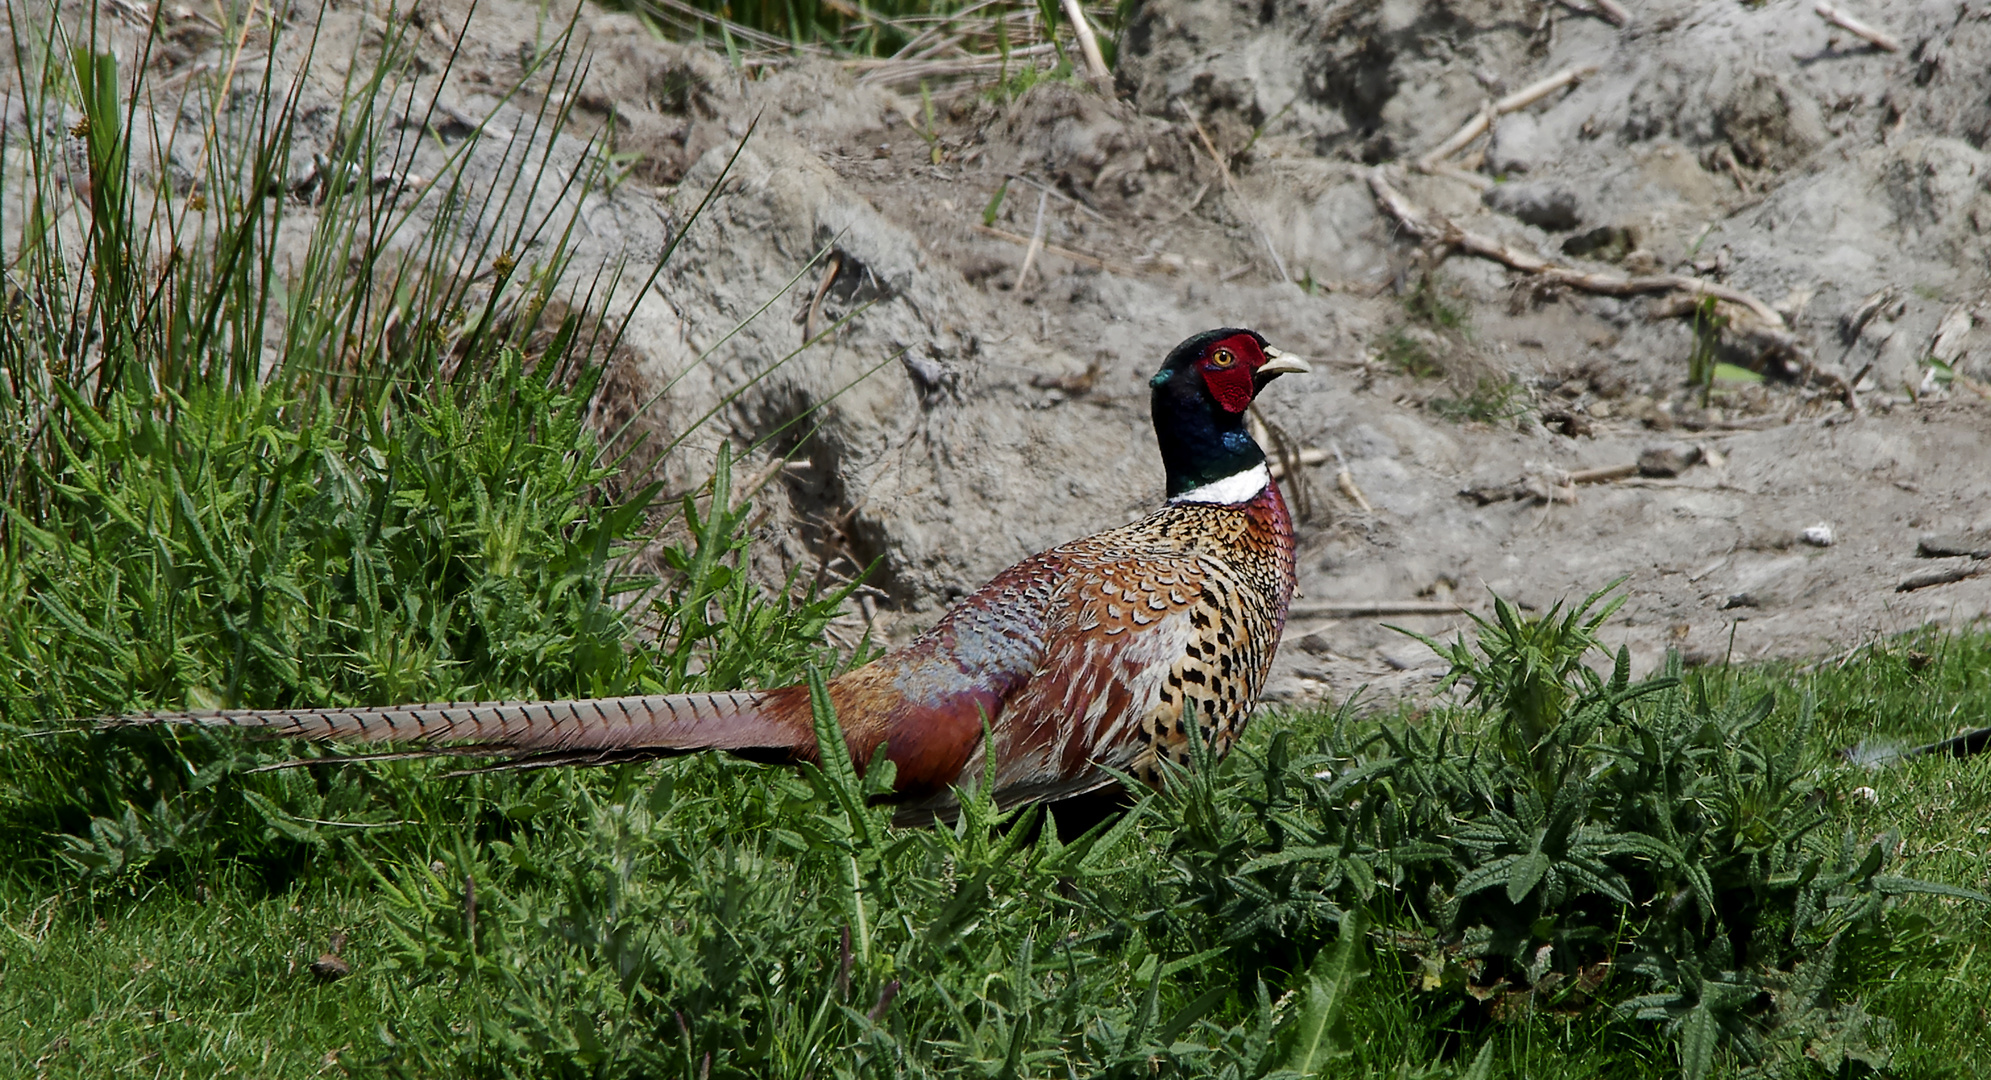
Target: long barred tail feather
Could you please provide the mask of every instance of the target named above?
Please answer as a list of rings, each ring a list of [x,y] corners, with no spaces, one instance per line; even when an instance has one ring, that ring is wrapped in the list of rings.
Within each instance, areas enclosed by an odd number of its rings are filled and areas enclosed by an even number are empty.
[[[799,687],[770,691],[684,694],[520,703],[439,703],[375,709],[241,710],[201,713],[145,713],[102,720],[107,727],[180,724],[204,727],[250,729],[270,737],[347,742],[408,744],[423,747],[416,754],[452,753],[505,755],[555,763],[608,760],[710,749],[784,756],[813,756],[815,741],[808,719],[806,691]]]

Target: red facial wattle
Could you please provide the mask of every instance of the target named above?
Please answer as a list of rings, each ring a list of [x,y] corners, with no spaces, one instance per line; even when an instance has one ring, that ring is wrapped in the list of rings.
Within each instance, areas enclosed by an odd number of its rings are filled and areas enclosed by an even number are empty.
[[[1213,343],[1197,364],[1209,392],[1226,411],[1234,414],[1243,412],[1251,405],[1255,392],[1254,378],[1256,370],[1267,361],[1256,339],[1248,335],[1237,335]]]

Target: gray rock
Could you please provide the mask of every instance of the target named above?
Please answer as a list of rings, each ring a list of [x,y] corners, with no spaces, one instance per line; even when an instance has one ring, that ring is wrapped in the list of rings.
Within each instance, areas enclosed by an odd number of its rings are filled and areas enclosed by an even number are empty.
[[[1991,558],[1991,537],[1961,533],[1953,534],[1925,534],[1918,539],[1917,556],[1925,558],[1966,557],[1977,559]]]
[[[1534,170],[1542,156],[1543,144],[1538,121],[1530,114],[1518,113],[1502,117],[1494,126],[1486,153],[1486,170],[1496,175],[1527,173]]]
[[[1677,476],[1704,459],[1702,448],[1697,445],[1686,443],[1670,443],[1643,449],[1639,455],[1638,468],[1641,475],[1649,477],[1668,478]]]
[[[1756,168],[1785,169],[1799,163],[1825,142],[1826,134],[1817,102],[1811,96],[1793,88],[1782,75],[1758,70],[1737,83],[1715,111],[1715,122],[1741,164]]]
[[[1577,228],[1582,222],[1580,201],[1576,193],[1563,185],[1547,182],[1521,182],[1496,185],[1484,194],[1483,201],[1489,208],[1549,231],[1565,231]]]

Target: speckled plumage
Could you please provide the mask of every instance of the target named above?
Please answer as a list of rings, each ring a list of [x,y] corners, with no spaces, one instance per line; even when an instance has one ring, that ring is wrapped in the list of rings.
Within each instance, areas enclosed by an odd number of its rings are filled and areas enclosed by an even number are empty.
[[[882,740],[898,766],[901,789],[918,804],[942,811],[953,799],[946,786],[983,775],[987,748],[995,750],[997,798],[1005,802],[1065,798],[1113,783],[1104,765],[1156,782],[1158,755],[1188,760],[1185,708],[1194,704],[1194,724],[1222,755],[1242,730],[1272,661],[1295,584],[1291,519],[1276,485],[1243,504],[1173,503],[1135,523],[1050,549],[1019,563],[952,608],[939,623],[903,648],[830,686],[840,717],[877,716],[887,723],[861,726],[852,750],[862,758]],[[988,710],[990,740],[983,744],[981,712],[949,705],[965,698]],[[944,757],[899,752],[914,747],[949,746]]]
[[[956,604],[933,627],[899,649],[829,682],[828,690],[853,758],[863,768],[881,748],[893,764],[905,818],[949,813],[957,785],[979,782],[993,752],[996,798],[1003,803],[1066,798],[1109,786],[1117,770],[1157,784],[1163,757],[1186,763],[1193,729],[1221,756],[1238,738],[1267,676],[1295,587],[1293,530],[1287,507],[1242,424],[1242,410],[1272,376],[1307,368],[1246,330],[1217,330],[1187,340],[1154,377],[1155,419],[1172,501],[1140,521],[1049,549],[1011,567]],[[511,704],[424,705],[372,710],[248,711],[125,717],[119,723],[178,722],[254,728],[281,736],[427,745],[442,753],[489,753],[537,764],[639,759],[710,748],[763,760],[808,761],[817,755],[807,691],[800,686],[762,691]]]

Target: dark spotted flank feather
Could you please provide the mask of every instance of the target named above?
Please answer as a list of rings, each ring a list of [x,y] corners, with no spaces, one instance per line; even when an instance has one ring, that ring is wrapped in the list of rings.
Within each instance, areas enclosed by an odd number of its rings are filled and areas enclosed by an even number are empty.
[[[1015,565],[951,608],[936,625],[903,647],[829,682],[829,693],[854,759],[861,768],[882,748],[896,766],[896,791],[909,815],[949,812],[957,784],[977,782],[993,752],[996,797],[1004,803],[1065,798],[1108,786],[1117,770],[1157,784],[1162,757],[1185,763],[1191,731],[1201,732],[1217,755],[1228,751],[1244,727],[1272,661],[1295,585],[1293,532],[1286,505],[1242,423],[1243,410],[1273,376],[1307,368],[1246,330],[1218,330],[1184,341],[1152,380],[1156,429],[1169,479],[1170,502],[1141,521],[1050,549]],[[124,717],[117,724],[174,723],[250,728],[275,736],[410,746],[420,752],[489,754],[532,764],[630,760],[703,750],[726,750],[759,760],[805,762],[817,756],[807,691],[799,686],[763,691],[517,703],[425,705],[363,710],[244,711]]]

